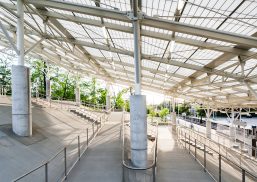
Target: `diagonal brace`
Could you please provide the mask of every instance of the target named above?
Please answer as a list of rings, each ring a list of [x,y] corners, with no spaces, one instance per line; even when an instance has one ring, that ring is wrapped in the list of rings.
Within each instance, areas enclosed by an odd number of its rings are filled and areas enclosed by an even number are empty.
[[[15,51],[18,56],[20,53],[17,48],[15,44],[14,44],[12,39],[5,28],[1,21],[0,22],[0,27],[2,30],[7,39],[11,45],[12,47]]]
[[[27,54],[31,51],[45,39],[43,38],[42,38],[38,41],[32,46],[27,50],[25,51],[24,55],[25,55]]]

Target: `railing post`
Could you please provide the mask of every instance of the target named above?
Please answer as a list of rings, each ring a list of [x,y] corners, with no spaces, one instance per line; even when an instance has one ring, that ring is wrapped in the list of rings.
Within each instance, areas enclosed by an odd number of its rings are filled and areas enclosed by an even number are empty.
[[[155,164],[152,169],[153,171],[153,182],[156,182],[156,173],[155,168],[156,170]]]
[[[80,136],[78,134],[78,158],[80,161]]]
[[[45,163],[45,182],[48,182],[48,163],[49,162]]]
[[[87,133],[87,147],[88,145],[88,128],[86,129]]]
[[[64,169],[65,179],[67,179],[67,150],[65,146],[64,151]]]
[[[190,144],[191,146],[190,141],[190,134],[189,137],[189,155],[190,153]]]
[[[94,122],[92,125],[93,133],[93,138],[95,134],[94,129]]]
[[[185,150],[186,148],[186,131],[185,133]]]
[[[206,171],[206,145],[204,143],[204,171]]]
[[[219,182],[221,182],[221,154],[219,154]]]
[[[197,158],[197,140],[195,138],[195,161]]]
[[[245,171],[246,170],[242,169],[242,182],[245,182]]]

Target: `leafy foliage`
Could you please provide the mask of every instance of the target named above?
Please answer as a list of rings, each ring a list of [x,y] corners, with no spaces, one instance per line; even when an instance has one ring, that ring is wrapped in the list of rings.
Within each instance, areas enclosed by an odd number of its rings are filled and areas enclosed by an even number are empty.
[[[154,108],[155,107],[150,106],[149,108],[148,106],[148,111],[150,116],[152,117],[156,117],[157,114]]]
[[[189,115],[190,113],[189,108],[190,110],[190,104],[188,103],[185,103],[181,104],[178,106],[180,115],[182,113],[186,113],[186,115]]]
[[[11,86],[10,88],[11,82],[11,69],[9,67],[9,61],[6,59],[0,58],[0,85],[4,86],[4,87],[6,90],[6,94],[11,94]]]
[[[205,111],[203,111],[205,110],[200,107],[197,107],[196,110],[197,116],[201,118],[200,122],[202,123],[202,117],[205,117],[206,115]]]
[[[164,120],[165,120],[167,115],[169,114],[169,109],[167,108],[163,108],[159,113],[159,114],[163,121]]]
[[[129,91],[129,88],[125,88],[123,89],[119,92],[118,92],[117,96],[114,97],[115,103],[115,108],[119,109],[123,109],[121,108],[125,107],[126,102],[124,101],[123,96],[125,94]],[[127,106],[128,108],[128,105]]]

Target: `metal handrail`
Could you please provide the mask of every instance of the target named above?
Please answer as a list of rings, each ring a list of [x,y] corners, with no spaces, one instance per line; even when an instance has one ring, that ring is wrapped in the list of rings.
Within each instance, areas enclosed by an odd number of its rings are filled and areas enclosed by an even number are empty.
[[[240,169],[242,172],[242,181],[245,182],[245,173],[249,174],[249,175],[257,180],[257,175],[256,177],[253,173],[239,165],[232,161],[228,158],[219,152],[212,148],[208,146],[206,146],[206,144],[200,141],[195,137],[191,136],[189,132],[189,136],[188,138],[185,131],[184,133],[186,134],[184,135],[185,141],[185,149],[186,147],[186,140],[188,140],[189,149],[189,153],[191,152],[190,149],[190,145],[194,145],[190,143],[192,142],[190,141],[194,141],[195,142],[194,147],[195,145],[195,154],[192,154],[198,162],[211,177],[216,181],[217,181],[212,174],[207,170],[206,165],[206,148],[211,150],[219,155],[219,179],[218,181],[221,182],[221,160],[222,158],[228,161],[228,163],[232,164],[236,167]],[[203,145],[204,147],[204,164],[200,164],[202,163],[197,159],[196,147],[197,143]],[[183,137],[182,130],[180,130],[180,126],[178,126],[177,129],[177,133],[179,136],[178,140],[182,143],[180,140],[180,136],[182,135]],[[181,128],[183,128],[182,126]]]
[[[103,104],[96,104],[83,101],[81,101],[81,105],[84,105],[85,104],[97,107],[101,106],[99,107],[105,107],[105,105]],[[62,97],[55,97],[58,99],[50,99],[53,101],[59,101],[57,100],[65,101],[69,101],[76,102],[76,100],[74,99],[65,99]],[[38,92],[39,96],[47,97],[46,96],[46,95],[42,93]]]
[[[51,108],[52,103],[57,102],[60,104],[61,104],[61,109],[63,105],[62,101],[63,102],[71,102],[75,105],[73,106],[83,107],[98,111],[100,109],[100,111],[104,111],[107,112],[104,109],[104,107],[99,108],[99,105],[91,104],[83,104],[83,102],[80,102],[82,103],[78,106],[76,101],[72,99],[64,99],[60,97],[58,97],[58,100],[55,100],[51,99],[48,101],[46,102],[49,102]],[[38,96],[46,98],[45,97],[47,96],[41,93],[38,94],[40,95]],[[114,108],[112,107],[111,107],[112,109]],[[36,97],[37,99],[38,97]]]
[[[254,149],[254,151],[256,147],[251,146],[247,144],[245,144],[244,147],[247,147],[249,150]],[[218,143],[220,140],[221,137],[222,139],[222,136],[218,134],[212,133],[210,134],[213,135],[217,137],[218,139]],[[191,123],[190,121],[186,120],[183,118],[182,120],[186,122]],[[216,132],[224,134],[223,132],[219,131],[217,130],[219,129],[216,129]],[[249,137],[249,136],[245,138],[247,139],[252,139]],[[203,132],[200,132],[198,127],[197,128],[199,133],[201,133]],[[196,124],[198,126],[202,126],[203,125],[199,125],[195,123],[192,124]],[[218,127],[219,124],[217,122],[217,127]],[[222,125],[223,127],[226,125]],[[225,140],[223,137],[223,141]],[[228,125],[227,128],[229,128]],[[236,129],[238,129],[237,127]],[[241,129],[243,129],[242,127]]]
[[[154,179],[153,181],[155,182],[155,177],[156,179],[155,173],[155,169],[157,162],[157,152],[158,136],[158,122],[156,122],[156,124],[155,129],[156,127],[155,140],[154,149],[153,158],[153,162],[149,165],[146,167],[139,167],[131,166],[127,165],[124,159],[125,153],[125,149],[124,151],[125,146],[125,142],[124,139],[125,141],[124,122],[124,116],[125,112],[123,110],[122,121],[122,126],[123,136],[122,141],[123,139],[122,144],[123,144],[122,149],[122,163],[123,167],[124,167],[131,170],[147,170],[152,168],[153,170],[153,179]],[[123,177],[124,179],[124,176]]]
[[[192,129],[186,126],[184,126],[180,125],[179,127],[186,129],[205,139],[205,140],[209,140],[207,141],[212,142],[218,145],[220,145],[225,148],[226,148],[226,150],[230,149],[231,151],[231,149],[221,143],[218,142],[214,140],[210,139],[205,136],[199,131],[192,130]],[[250,147],[249,145],[251,151],[252,149],[256,151],[254,152],[257,153],[257,147]],[[238,150],[233,150],[233,152],[234,152],[241,156],[243,154],[237,151]],[[252,160],[252,158],[248,156],[243,155],[245,156],[243,157],[245,157]],[[255,163],[257,163],[257,161],[254,160]],[[212,135],[216,135],[214,134],[212,133]],[[256,156],[255,157],[256,159]]]
[[[64,152],[65,170],[64,176],[63,176],[61,181],[64,181],[67,177],[68,175],[77,163],[88,148],[88,147],[103,127],[102,122],[105,123],[105,117],[104,117],[106,113],[100,116],[103,117],[103,121],[101,118],[100,123],[100,127],[98,128],[97,126],[96,132],[93,131],[91,140],[89,140],[88,135],[88,128],[86,129],[87,140],[85,142],[86,148],[82,152],[81,154],[80,147],[81,147],[80,138],[81,133],[85,130],[81,131],[80,134],[75,137],[67,144],[53,156],[51,158],[44,162],[40,165],[26,173],[19,177],[13,180],[13,182],[16,182],[27,176],[35,171],[36,171],[44,166],[45,166],[45,181],[48,182],[48,164],[56,158],[60,153]],[[66,151],[69,146],[71,146],[72,142],[75,141],[76,138],[78,141],[78,157],[68,171],[67,170],[67,163],[66,165],[67,160],[67,156]],[[98,121],[94,121],[92,125],[96,125],[94,124]],[[112,108],[108,110],[109,112],[114,108]],[[93,129],[94,131],[94,128]]]

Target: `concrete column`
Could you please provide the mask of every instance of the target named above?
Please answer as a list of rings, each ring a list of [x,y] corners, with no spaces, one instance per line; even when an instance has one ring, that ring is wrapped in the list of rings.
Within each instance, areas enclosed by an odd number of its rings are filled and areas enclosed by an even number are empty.
[[[134,57],[135,79],[135,95],[130,97],[130,118],[131,126],[130,124],[131,134],[131,156],[132,164],[138,167],[146,167],[147,163],[147,125],[146,102],[146,97],[141,94],[141,52],[140,37],[141,39],[140,32],[140,22],[138,18],[138,0],[132,0],[133,7],[133,24],[134,46]]]
[[[81,101],[80,98],[80,89],[79,85],[76,85],[75,91],[75,95],[76,105],[79,106],[80,106]]]
[[[230,125],[229,127],[230,135],[229,135],[231,140],[234,140],[235,138],[235,130],[234,121],[235,117],[234,108],[231,108],[231,112]]]
[[[175,98],[172,98],[172,106],[171,119],[172,123],[176,128],[176,118],[175,105]]]
[[[50,81],[49,77],[47,77],[46,82],[46,97],[47,101],[50,101],[51,99],[51,79]]]
[[[12,128],[14,133],[20,136],[32,136],[32,126],[31,103],[30,80],[29,68],[24,66],[24,7],[23,0],[17,0],[17,12],[18,16],[17,23],[17,48],[19,52],[18,57],[17,65],[12,65]]]
[[[38,100],[39,96],[39,88],[37,87],[39,87],[37,83],[36,88],[36,97]]]
[[[106,97],[106,111],[108,111],[111,107],[110,94],[110,86],[107,82],[106,89],[107,90]]]
[[[14,133],[20,136],[31,136],[32,134],[32,124],[31,105],[30,84],[29,68],[26,67],[21,65],[13,65],[12,68],[12,128]]]
[[[206,114],[206,136],[207,138],[211,138],[211,121],[210,120],[211,112],[209,104],[207,107]]]
[[[146,101],[146,97],[142,95],[134,95],[130,96],[130,118],[131,126],[130,124],[131,142],[131,156],[132,164],[136,166],[137,167],[146,167],[147,165],[147,122]]]
[[[49,101],[50,103],[51,97],[51,82],[50,78],[49,65],[47,61],[47,65],[46,63],[47,67],[46,82],[46,97],[47,101]]]

